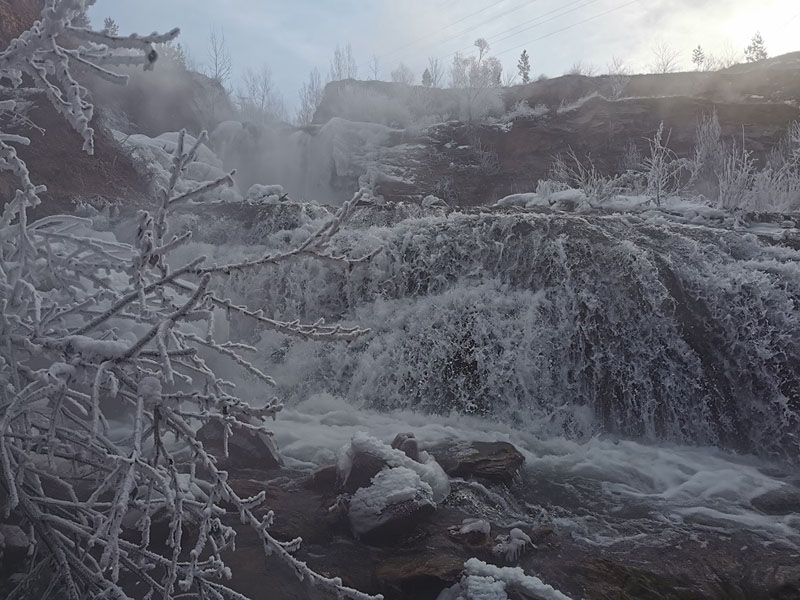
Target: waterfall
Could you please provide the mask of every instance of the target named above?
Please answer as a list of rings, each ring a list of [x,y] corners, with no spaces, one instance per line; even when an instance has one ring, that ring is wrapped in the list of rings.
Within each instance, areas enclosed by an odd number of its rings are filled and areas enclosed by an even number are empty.
[[[280,318],[356,322],[373,330],[348,346],[299,342],[264,332],[259,345],[267,369],[277,377],[280,395],[291,402],[321,390],[371,408],[404,408],[441,414],[470,413],[510,422],[545,435],[564,435],[578,439],[604,433],[646,440],[712,445],[760,454],[795,457],[800,454],[800,252],[774,238],[728,227],[680,222],[658,213],[626,214],[492,211],[446,214],[399,206],[365,208],[335,242],[355,256],[382,245],[383,251],[371,263],[347,273],[307,260],[265,269],[260,276],[232,280],[230,288],[250,305],[262,307]],[[264,231],[260,243],[273,248],[287,243],[287,231]]]

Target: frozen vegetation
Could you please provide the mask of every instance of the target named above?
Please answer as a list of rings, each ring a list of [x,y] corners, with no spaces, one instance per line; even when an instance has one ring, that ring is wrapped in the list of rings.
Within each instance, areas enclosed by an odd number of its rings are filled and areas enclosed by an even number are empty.
[[[257,143],[242,123],[222,122],[210,137],[170,131],[156,137],[113,133],[153,184],[151,207],[137,213],[64,215],[28,220],[43,191],[14,149],[32,140],[0,131],[0,169],[14,172],[20,187],[0,217],[0,499],[15,527],[0,538],[31,545],[30,572],[14,581],[17,598],[58,587],[66,598],[242,598],[229,587],[235,531],[226,515],[236,514],[270,559],[280,561],[316,589],[340,598],[377,598],[350,588],[333,574],[319,574],[295,556],[303,541],[277,539],[265,494],[239,496],[197,433],[212,422],[222,429],[226,452],[233,435],[261,435],[279,448],[287,467],[305,472],[333,463],[346,481],[360,452],[384,464],[367,484],[342,499],[355,538],[386,525],[398,512],[439,508],[457,488],[471,493],[483,512],[456,527],[458,535],[482,534],[499,566],[469,558],[457,583],[439,594],[439,600],[570,599],[517,564],[537,547],[528,532],[548,521],[590,548],[651,548],[674,543],[680,534],[703,542],[720,532],[748,535],[759,548],[800,549],[800,516],[758,511],[753,500],[789,486],[786,475],[799,456],[800,263],[796,210],[800,204],[800,128],[792,126],[781,149],[759,168],[746,149],[722,142],[713,115],[699,125],[696,155],[681,160],[670,151],[663,125],[650,142],[649,153],[624,175],[607,177],[573,153],[556,161],[552,179],[477,211],[460,210],[433,193],[414,204],[385,205],[376,186],[405,180],[382,167],[383,144],[405,136],[415,117],[404,104],[386,104],[379,94],[343,85],[338,92],[354,119],[332,118],[315,133],[290,132],[287,155],[303,159],[280,177],[281,165],[257,182],[258,159],[236,177],[228,168],[245,152],[281,142],[276,136]],[[117,37],[70,25],[84,7],[80,0],[49,1],[43,19],[0,56],[0,79],[22,94],[24,73],[81,136],[85,152],[93,149],[92,105],[71,72],[76,61],[114,81],[113,65],[155,65],[154,46],[178,35]],[[547,480],[590,509],[551,513],[521,485],[491,489],[478,482],[452,479],[425,448],[443,442],[511,441],[526,459],[521,481]],[[468,96],[468,85],[452,101],[469,118],[496,113],[496,94]],[[331,170],[360,188],[341,208],[318,203],[335,195],[324,180]],[[548,108],[520,103],[497,126],[546,117]],[[647,516],[626,519],[614,515],[619,502],[642,503]],[[398,431],[414,431],[413,452],[386,444]],[[22,116],[25,105],[6,99],[0,112]],[[707,197],[685,192],[699,182],[711,187]],[[772,212],[772,218],[749,220],[744,210]],[[555,112],[578,110],[589,98]],[[146,591],[130,592],[131,577]],[[67,33],[78,46],[58,44]],[[493,523],[508,531],[492,537]]]

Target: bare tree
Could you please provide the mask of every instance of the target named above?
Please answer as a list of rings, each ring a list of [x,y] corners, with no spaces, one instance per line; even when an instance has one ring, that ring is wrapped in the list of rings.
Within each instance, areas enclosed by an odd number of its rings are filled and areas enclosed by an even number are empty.
[[[631,80],[630,71],[623,58],[617,57],[613,57],[611,62],[608,65],[608,72],[611,89],[611,99],[617,100],[623,97],[626,89]]]
[[[576,61],[570,68],[567,72],[568,75],[579,75],[583,76],[590,77],[595,75],[597,70],[595,66],[589,63],[585,63],[582,61]]]
[[[503,74],[502,79],[502,83],[503,87],[510,87],[516,84],[517,79],[519,74],[509,71],[508,71]]]
[[[337,45],[334,51],[333,59],[331,60],[329,78],[332,81],[338,81],[357,78],[358,72],[357,64],[354,57],[350,43],[343,47]]]
[[[307,125],[311,123],[315,113],[321,102],[324,90],[319,70],[315,68],[310,72],[308,82],[303,84],[299,93],[300,101],[300,107],[297,113],[297,122],[301,125]]]
[[[224,30],[220,28],[218,32],[215,28],[211,30],[209,39],[208,62],[205,68],[205,74],[224,88],[225,88],[232,74],[232,59],[226,41]]]
[[[379,57],[375,54],[373,54],[370,61],[369,66],[369,71],[370,79],[375,80],[379,80],[379,71],[380,73],[379,64]]]
[[[444,75],[444,68],[439,59],[435,57],[429,57],[427,70],[429,71],[431,78],[431,87],[438,87],[441,85]]]
[[[651,51],[653,59],[651,70],[655,73],[661,73],[661,74],[674,72],[678,70],[679,66],[680,53],[664,41],[660,40],[652,46]]]
[[[402,83],[408,85],[413,85],[415,80],[414,74],[408,66],[401,62],[396,69],[391,72],[391,81],[398,83]]]
[[[273,84],[271,69],[267,65],[262,65],[258,70],[248,69],[243,76],[243,84],[238,93],[239,110],[243,118],[250,121],[262,123],[278,120],[288,121],[288,114],[282,96]]]
[[[728,68],[745,60],[744,54],[729,41],[726,41],[721,48],[716,54],[711,54],[707,55],[704,65],[704,70],[709,71],[714,71]]]
[[[455,55],[450,71],[451,87],[461,90],[465,111],[465,118],[471,123],[475,117],[481,117],[489,111],[493,102],[497,97],[496,89],[502,84],[502,65],[496,57],[488,56],[489,44],[484,38],[478,38],[473,45],[478,49],[478,56],[463,57],[459,52]]]

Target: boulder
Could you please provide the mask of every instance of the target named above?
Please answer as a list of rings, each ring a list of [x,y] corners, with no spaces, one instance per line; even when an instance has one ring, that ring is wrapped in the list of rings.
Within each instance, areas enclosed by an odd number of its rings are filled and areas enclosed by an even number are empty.
[[[783,486],[760,495],[751,500],[751,505],[761,512],[768,515],[787,515],[796,513],[800,515],[800,488],[787,485]]]
[[[429,453],[419,450],[413,434],[401,434],[395,437],[395,444],[399,447],[393,447],[363,432],[359,432],[354,435],[349,446],[343,449],[338,458],[337,465],[342,492],[353,493],[362,488],[369,486],[374,477],[383,470],[395,467],[403,467],[416,473],[422,481],[432,488],[434,503],[442,502],[450,493],[449,479],[443,469]]]
[[[399,433],[394,439],[391,445],[392,448],[401,450],[410,458],[416,462],[420,462],[420,456],[418,443],[413,433]]]
[[[376,571],[376,577],[385,591],[393,590],[398,593],[398,597],[419,599],[428,598],[435,599],[444,587],[452,586],[459,579],[464,563],[465,558],[451,554],[433,553],[429,552],[407,556],[394,557],[382,563]]]
[[[449,476],[465,478],[478,478],[505,483],[510,483],[524,462],[524,457],[512,444],[505,442],[460,442],[446,444],[428,449]]]
[[[336,465],[327,465],[317,469],[303,481],[303,487],[321,494],[331,494],[335,493],[338,479],[338,471]]]
[[[353,534],[366,543],[376,545],[390,545],[425,521],[436,509],[431,486],[424,482],[416,472],[404,467],[395,467],[382,470],[373,478],[370,486],[358,489],[352,497],[349,504],[348,517]]]
[[[388,465],[385,459],[367,451],[361,451],[354,454],[349,471],[343,479],[341,486],[342,491],[349,493],[353,493],[362,488],[370,486],[372,479]]]
[[[218,459],[218,465],[222,468],[229,468],[265,470],[277,469],[284,465],[276,446],[271,437],[265,434],[254,434],[246,430],[234,430],[228,441],[228,457],[224,457],[224,447],[223,438],[224,432],[222,424],[217,421],[211,421],[202,427],[197,433],[197,439],[201,441],[206,449]]]

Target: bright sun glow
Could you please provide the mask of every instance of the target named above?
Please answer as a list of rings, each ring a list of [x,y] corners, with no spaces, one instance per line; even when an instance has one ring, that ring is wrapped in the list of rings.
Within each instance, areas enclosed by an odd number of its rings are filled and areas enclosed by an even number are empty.
[[[797,28],[800,24],[800,4],[795,0],[776,0],[760,3],[756,3],[748,0],[740,10],[730,12],[729,18],[723,19],[718,31],[731,40],[749,40],[756,31],[760,31],[766,43],[769,54],[773,56],[792,51],[798,50],[798,43]]]

